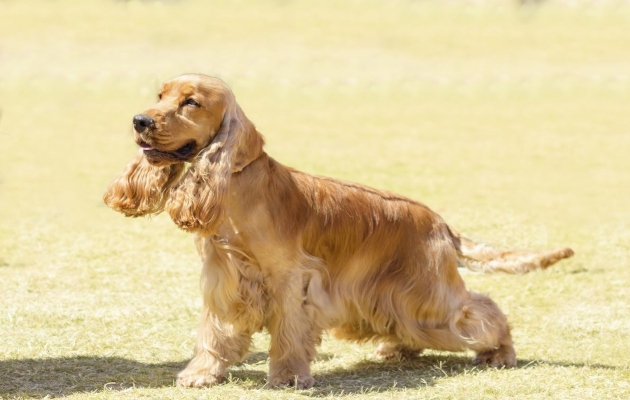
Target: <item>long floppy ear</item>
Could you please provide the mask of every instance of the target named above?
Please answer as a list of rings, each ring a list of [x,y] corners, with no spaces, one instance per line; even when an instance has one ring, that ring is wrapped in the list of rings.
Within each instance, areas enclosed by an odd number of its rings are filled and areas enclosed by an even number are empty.
[[[187,172],[177,185],[172,188],[171,193],[165,207],[174,222],[181,228],[187,231],[197,231],[207,235],[213,234],[223,221],[225,216],[226,196],[228,192],[231,174],[242,169],[261,154],[264,140],[232,98],[224,114],[221,126],[209,145],[198,154]]]
[[[141,149],[128,164],[123,172],[109,184],[103,197],[105,204],[109,207],[128,216],[135,217],[158,213],[163,210],[169,190],[180,177],[184,169],[184,162],[161,167],[150,165]]]

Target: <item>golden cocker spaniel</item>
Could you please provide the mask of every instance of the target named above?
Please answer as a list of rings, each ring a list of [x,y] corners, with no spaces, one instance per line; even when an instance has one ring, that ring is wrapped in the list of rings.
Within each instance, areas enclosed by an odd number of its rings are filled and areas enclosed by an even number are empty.
[[[204,303],[194,358],[178,376],[180,386],[206,387],[221,381],[227,367],[247,355],[252,335],[266,328],[270,335],[269,385],[274,386],[293,385],[304,389],[314,384],[309,367],[325,329],[337,338],[380,343],[375,355],[386,358],[419,353],[423,348],[453,351],[472,349],[477,353],[472,363],[514,367],[516,360],[507,319],[490,298],[468,291],[458,272],[458,262],[475,271],[519,273],[545,268],[574,253],[567,248],[550,251],[505,251],[486,244],[476,243],[457,233],[425,205],[401,196],[352,183],[309,175],[281,165],[263,151],[264,139],[240,108],[230,88],[221,80],[203,75],[184,75],[162,84],[156,105],[133,118],[134,138],[140,149],[120,176],[109,185],[103,199],[108,206],[126,215],[135,217],[167,211],[177,226],[194,234],[203,265],[202,275]]]

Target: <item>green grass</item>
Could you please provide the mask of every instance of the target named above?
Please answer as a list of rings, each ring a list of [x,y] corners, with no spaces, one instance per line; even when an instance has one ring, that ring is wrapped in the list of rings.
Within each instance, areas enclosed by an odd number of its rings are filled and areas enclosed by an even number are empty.
[[[517,9],[510,4],[437,4],[419,1],[302,1],[152,2],[0,0],[0,398],[200,398],[295,399],[304,397],[362,399],[527,399],[630,398],[630,211],[630,34],[630,7],[623,2],[573,7],[550,3],[542,7]],[[223,77],[233,88],[243,109],[268,139],[267,151],[281,162],[309,172],[351,180],[404,194],[429,204],[460,232],[505,246],[541,248],[571,245],[577,256],[547,271],[521,276],[465,274],[469,289],[490,294],[510,317],[520,366],[510,370],[479,369],[470,365],[471,354],[429,353],[415,361],[377,362],[371,356],[372,347],[325,339],[313,368],[316,385],[312,390],[272,390],[265,387],[268,335],[256,335],[252,356],[230,369],[228,382],[210,389],[193,390],[174,387],[174,377],[191,355],[201,302],[198,284],[199,267],[191,236],[177,230],[165,215],[148,220],[126,219],[103,206],[101,193],[135,151],[130,134],[130,118],[153,103],[159,82],[184,72],[199,72]]]

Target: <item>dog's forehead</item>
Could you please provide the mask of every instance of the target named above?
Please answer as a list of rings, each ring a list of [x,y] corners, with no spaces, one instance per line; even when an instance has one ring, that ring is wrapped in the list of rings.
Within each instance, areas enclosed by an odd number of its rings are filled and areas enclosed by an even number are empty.
[[[195,93],[199,91],[198,86],[191,82],[187,82],[171,80],[163,84],[160,90],[161,94],[174,94],[184,96],[190,96]]]
[[[209,76],[192,74],[188,74],[179,76],[163,84],[161,91],[164,93],[175,91],[185,96],[191,96],[196,93],[202,93],[206,96],[211,97],[221,97],[230,91],[226,84],[218,78],[214,78]]]

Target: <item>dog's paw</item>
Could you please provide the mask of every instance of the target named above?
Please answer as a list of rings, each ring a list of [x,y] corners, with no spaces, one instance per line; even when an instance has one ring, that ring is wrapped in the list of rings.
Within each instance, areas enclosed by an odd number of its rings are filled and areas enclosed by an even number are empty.
[[[412,359],[418,357],[421,353],[423,349],[413,349],[400,345],[395,345],[388,343],[380,343],[373,353],[375,357],[382,360],[403,359]]]
[[[510,346],[500,346],[499,348],[478,353],[473,360],[473,365],[488,365],[492,367],[514,367],[517,363],[514,349]]]
[[[277,376],[269,377],[268,382],[269,386],[273,388],[289,387],[293,387],[297,389],[307,389],[312,387],[315,381],[313,377],[309,375],[307,376],[301,376],[296,375],[292,376]]]
[[[198,371],[192,372],[188,372],[185,370],[178,374],[177,381],[177,385],[181,387],[192,387],[196,388],[209,387],[221,382],[224,377],[219,377],[209,374],[205,374]]]

